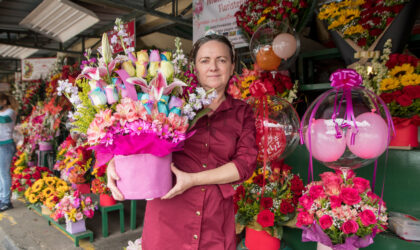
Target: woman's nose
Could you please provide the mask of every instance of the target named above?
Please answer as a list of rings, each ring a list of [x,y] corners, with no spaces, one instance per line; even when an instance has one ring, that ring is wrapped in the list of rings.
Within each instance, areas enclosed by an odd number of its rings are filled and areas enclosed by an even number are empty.
[[[210,70],[214,71],[218,69],[217,61],[215,60],[211,62],[210,65]]]

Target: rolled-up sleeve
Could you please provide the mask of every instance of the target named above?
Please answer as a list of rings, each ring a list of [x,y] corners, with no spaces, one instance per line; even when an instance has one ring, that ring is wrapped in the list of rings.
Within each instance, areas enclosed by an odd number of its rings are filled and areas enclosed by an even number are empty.
[[[235,165],[238,171],[240,178],[241,179],[234,184],[245,181],[251,177],[256,167],[257,160],[258,148],[256,144],[256,134],[255,119],[254,114],[251,107],[247,105],[244,110],[243,121],[243,125],[242,130],[236,145],[236,151],[232,159],[232,161]]]

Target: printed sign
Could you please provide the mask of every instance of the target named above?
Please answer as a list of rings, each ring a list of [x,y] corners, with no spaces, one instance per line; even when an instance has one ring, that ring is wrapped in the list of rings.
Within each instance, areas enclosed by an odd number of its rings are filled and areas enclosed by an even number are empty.
[[[46,77],[48,74],[52,69],[57,59],[57,58],[53,57],[55,58],[30,58],[21,60],[22,78],[23,81],[37,80]]]
[[[124,24],[124,29],[128,35],[128,40],[130,41],[124,41],[126,48],[131,47],[135,48],[136,43],[135,28],[135,21],[133,18],[133,20]],[[118,37],[118,33],[116,30],[112,30],[107,32],[108,39],[110,40],[110,44],[112,44],[112,39],[121,39]],[[116,53],[123,52],[123,48],[121,45],[121,41],[117,41],[119,42],[114,45],[113,46],[113,53]]]

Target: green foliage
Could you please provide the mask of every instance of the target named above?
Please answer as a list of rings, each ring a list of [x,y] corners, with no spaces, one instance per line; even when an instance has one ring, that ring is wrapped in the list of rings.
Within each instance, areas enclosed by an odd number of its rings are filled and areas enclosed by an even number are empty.
[[[75,121],[71,124],[75,127],[71,130],[84,134],[86,134],[90,124],[94,120],[96,112],[97,113],[106,107],[103,105],[97,107],[92,104],[89,98],[88,94],[90,91],[90,87],[87,79],[80,79],[75,83],[83,90],[79,93],[79,97],[82,102],[81,106],[77,108],[75,116]]]

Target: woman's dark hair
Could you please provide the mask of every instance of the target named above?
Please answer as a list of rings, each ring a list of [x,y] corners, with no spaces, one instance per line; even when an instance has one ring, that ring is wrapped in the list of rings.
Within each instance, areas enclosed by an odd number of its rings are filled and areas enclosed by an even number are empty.
[[[202,45],[210,41],[217,41],[222,43],[228,46],[231,59],[231,62],[234,63],[235,61],[234,49],[232,45],[228,39],[224,36],[216,34],[211,34],[203,37],[199,39],[195,42],[190,54],[190,61],[194,63],[199,49],[200,49]]]
[[[11,104],[9,95],[8,95],[4,93],[1,93],[0,91],[0,101],[6,100],[7,101],[7,105],[10,105]]]

